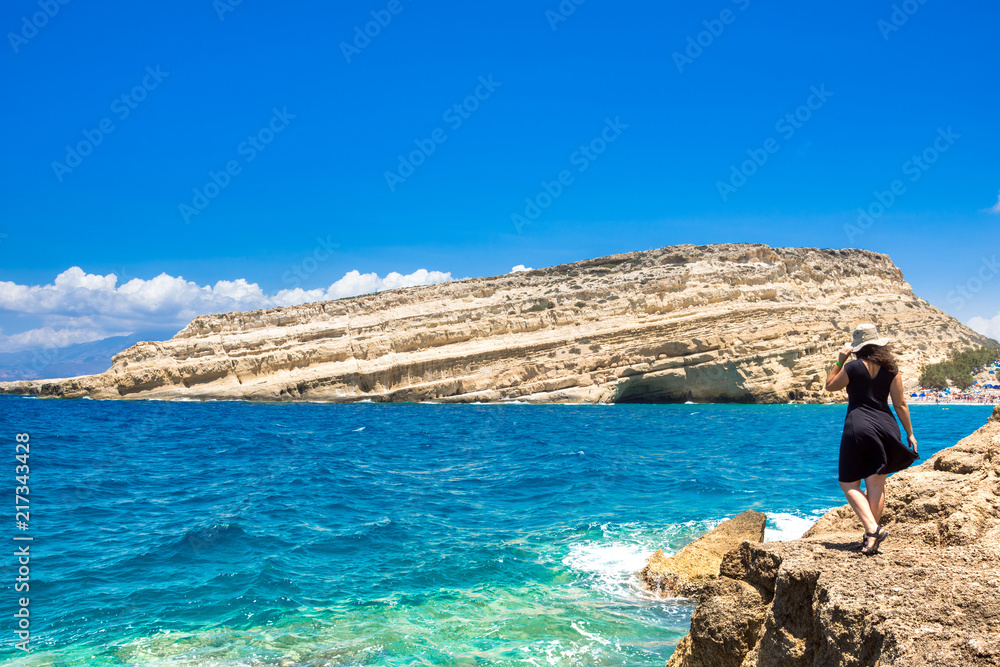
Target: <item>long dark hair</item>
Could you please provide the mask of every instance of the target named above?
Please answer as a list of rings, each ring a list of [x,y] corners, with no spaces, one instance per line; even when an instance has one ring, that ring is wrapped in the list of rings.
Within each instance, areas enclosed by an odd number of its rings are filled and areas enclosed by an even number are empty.
[[[898,366],[889,346],[868,345],[855,352],[857,359],[868,360],[879,365],[884,368],[891,374],[896,374],[898,371]]]

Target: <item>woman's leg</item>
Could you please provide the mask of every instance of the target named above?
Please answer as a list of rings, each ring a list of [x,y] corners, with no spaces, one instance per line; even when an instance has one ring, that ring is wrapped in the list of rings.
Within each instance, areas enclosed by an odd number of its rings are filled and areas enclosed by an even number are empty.
[[[869,501],[865,494],[860,490],[861,484],[861,480],[853,482],[840,482],[841,487],[850,505],[864,526],[865,532],[870,533],[874,533],[878,526],[878,522],[873,515]]]
[[[870,510],[876,524],[880,524],[885,502],[885,486],[887,475],[873,475],[865,479],[866,495]]]

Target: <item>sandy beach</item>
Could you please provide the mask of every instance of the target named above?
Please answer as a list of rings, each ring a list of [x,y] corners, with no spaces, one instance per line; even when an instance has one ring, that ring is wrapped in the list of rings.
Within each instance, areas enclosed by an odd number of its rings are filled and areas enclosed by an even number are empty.
[[[908,395],[908,403],[913,404],[942,404],[949,405],[953,404],[974,405],[1000,405],[1000,381],[996,374],[1000,368],[1000,361],[986,367],[973,376],[977,384],[969,391],[961,391],[953,389],[940,391],[921,387],[911,390]]]

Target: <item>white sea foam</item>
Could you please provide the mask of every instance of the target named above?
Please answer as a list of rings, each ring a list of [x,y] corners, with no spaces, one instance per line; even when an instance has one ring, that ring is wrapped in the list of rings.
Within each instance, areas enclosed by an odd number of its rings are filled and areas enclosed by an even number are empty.
[[[733,517],[725,517],[727,518],[716,519],[694,520],[683,522],[683,526],[706,533],[715,528],[725,521]]]
[[[818,510],[813,512],[814,516],[810,517],[804,517],[788,513],[769,513],[764,537],[764,542],[781,541],[786,541],[798,539],[808,530],[826,510]]]
[[[605,543],[601,542],[572,544],[564,563],[575,570],[596,575],[602,579],[617,581],[622,573],[632,573],[642,568],[650,554],[650,545],[631,544],[620,542]]]
[[[551,640],[549,641],[539,642],[530,647],[523,647],[522,650],[531,653],[519,661],[523,663],[540,667],[545,664],[554,665],[592,664],[601,654],[600,647],[588,646],[566,646],[559,640]]]
[[[610,645],[611,641],[602,637],[595,633],[588,632],[581,627],[581,624],[574,621],[575,622],[571,622],[571,627],[581,635],[591,640],[604,645]]]
[[[653,545],[618,541],[611,542],[592,542],[572,544],[569,548],[569,554],[563,559],[563,563],[574,571],[589,575],[592,585],[603,592],[616,597],[632,597],[636,591],[634,579],[637,572],[642,569],[651,553],[657,549]]]
[[[688,533],[692,539],[709,531],[721,524],[725,519],[693,520],[681,523],[655,534],[636,525],[612,527],[606,524],[601,526],[604,538],[570,544],[563,564],[588,579],[590,585],[613,597],[624,598],[649,598],[649,594],[638,580],[637,574],[646,564],[650,555],[661,547],[668,556],[676,553],[666,546],[672,542],[678,549],[677,539]],[[807,515],[784,513],[769,513],[765,530],[765,542],[799,539],[826,510],[816,510]]]
[[[646,564],[651,554],[661,547],[667,556],[675,553],[670,547],[676,544],[680,536],[690,534],[702,534],[719,522],[691,521],[685,523],[668,526],[660,530],[652,530],[637,523],[621,524],[599,524],[603,537],[590,539],[569,544],[568,552],[562,560],[563,564],[582,577],[583,583],[612,597],[624,600],[662,600],[649,592],[639,579],[638,573]],[[590,528],[598,528],[597,523]]]

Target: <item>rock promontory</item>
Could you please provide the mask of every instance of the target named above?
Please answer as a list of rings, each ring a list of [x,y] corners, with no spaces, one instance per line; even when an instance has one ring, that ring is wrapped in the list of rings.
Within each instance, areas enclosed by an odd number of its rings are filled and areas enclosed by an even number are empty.
[[[893,339],[903,375],[912,383],[925,364],[944,360],[951,351],[983,345],[990,341],[915,295],[889,257],[869,251],[770,247],[753,243],[705,246],[684,245],[622,254],[487,278],[475,278],[271,310],[207,315],[195,319],[168,341],[139,343],[115,356],[108,371],[87,377],[0,383],[0,393],[25,393],[51,397],[352,401],[551,402],[822,402],[836,399],[822,390],[830,362],[858,322],[874,322]]]
[[[980,667],[1000,665],[1000,410],[998,406],[986,425],[954,446],[939,452],[920,465],[889,477],[882,525],[890,531],[878,554],[870,558],[860,555],[860,524],[846,504],[824,515],[800,540],[757,544],[746,542],[723,557],[719,578],[700,589],[689,633],[679,644],[667,667],[835,667],[839,666]]]
[[[749,509],[722,523],[714,529],[683,548],[675,555],[667,556],[660,548],[653,554],[639,574],[646,586],[652,591],[666,597],[682,596],[689,597],[698,593],[705,584],[718,578],[724,554],[740,546],[743,541],[763,542],[767,515]]]

